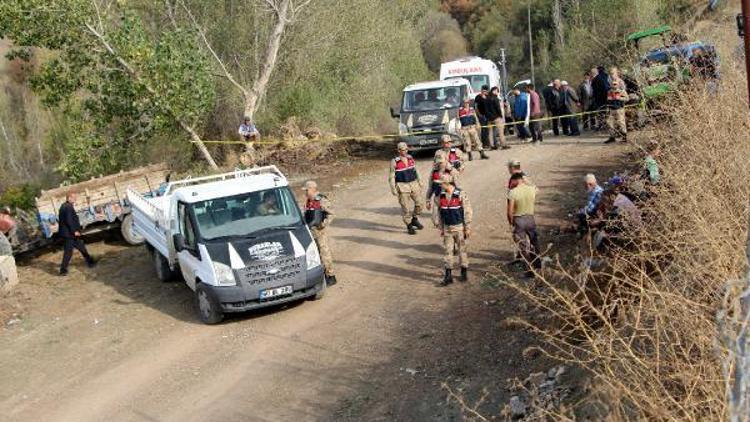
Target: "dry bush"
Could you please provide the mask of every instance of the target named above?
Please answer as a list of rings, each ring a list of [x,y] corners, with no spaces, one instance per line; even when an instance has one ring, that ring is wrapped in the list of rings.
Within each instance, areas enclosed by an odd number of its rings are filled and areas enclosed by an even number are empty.
[[[700,83],[669,104],[671,119],[657,128],[653,136],[662,146],[661,166],[663,181],[645,205],[646,229],[629,231],[633,241],[627,250],[610,251],[604,256],[593,256],[606,263],[596,270],[584,265],[575,269],[560,269],[555,275],[542,278],[537,286],[512,285],[557,321],[552,328],[524,322],[547,340],[547,353],[561,360],[581,365],[590,370],[609,398],[612,420],[634,419],[695,421],[727,419],[726,395],[728,350],[721,344],[717,316],[724,303],[725,287],[728,281],[742,278],[745,267],[745,242],[747,234],[747,207],[750,190],[750,133],[744,76],[726,62],[718,95],[711,95]]]

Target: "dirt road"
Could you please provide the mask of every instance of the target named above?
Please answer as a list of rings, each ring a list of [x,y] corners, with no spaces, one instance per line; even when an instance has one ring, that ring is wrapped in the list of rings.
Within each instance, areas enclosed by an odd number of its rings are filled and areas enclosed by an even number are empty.
[[[494,414],[506,398],[506,379],[549,365],[544,359],[521,353],[537,341],[526,332],[503,323],[505,318],[526,312],[525,305],[510,292],[481,286],[482,274],[511,257],[509,232],[504,220],[505,161],[512,157],[522,161],[541,191],[539,211],[543,245],[553,241],[546,233],[558,225],[567,205],[581,201],[581,175],[608,167],[621,147],[602,146],[600,139],[557,139],[540,146],[515,146],[511,151],[491,152],[491,160],[470,162],[461,182],[475,205],[475,237],[471,242],[472,282],[439,289],[433,285],[440,278],[441,244],[435,230],[428,226],[415,237],[405,234],[395,198],[390,196],[386,183],[387,161],[378,169],[343,183],[331,192],[338,216],[333,226],[333,243],[340,283],[329,290],[325,300],[233,317],[217,327],[201,325],[193,314],[191,291],[181,283],[159,284],[144,251],[110,241],[90,246],[102,262],[94,271],[78,265],[65,280],[54,275],[61,254],[49,253],[19,268],[22,285],[12,295],[0,299],[6,311],[16,313],[0,330],[0,416],[9,421],[218,421],[367,419],[372,420],[454,420],[461,414],[456,404],[446,402],[440,384],[445,381],[471,398],[479,396],[484,388],[491,394],[479,409]],[[421,175],[427,176],[428,159],[420,162]]]

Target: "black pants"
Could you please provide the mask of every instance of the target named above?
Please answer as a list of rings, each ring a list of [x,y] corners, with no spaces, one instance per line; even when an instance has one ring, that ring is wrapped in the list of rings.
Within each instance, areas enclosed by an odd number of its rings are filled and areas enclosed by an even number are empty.
[[[524,121],[520,120],[519,123],[516,123],[517,136],[522,140],[525,140],[533,136],[529,132],[529,128],[528,130],[525,126]],[[530,122],[530,124],[528,125],[534,124]]]
[[[558,111],[553,111],[552,116],[553,117],[551,121],[552,123],[553,132],[555,136],[559,136],[560,132],[559,128],[561,120],[560,115],[561,117],[562,113]],[[563,123],[562,127],[564,136],[568,134],[566,127]]]
[[[531,121],[529,125],[529,129],[531,133],[532,140],[535,142],[539,142],[543,141],[543,133],[542,129],[541,122],[537,121]]]
[[[87,264],[91,264],[93,260],[89,254],[84,243],[82,239],[78,238],[64,238],[64,249],[62,262],[60,268],[60,272],[66,272],[71,259],[72,258],[73,250],[76,249],[79,251],[87,263]]]
[[[579,135],[580,131],[578,125],[577,119],[574,115],[569,117],[565,117],[561,118],[562,127],[564,135]],[[568,114],[570,113],[565,113]]]
[[[590,104],[588,107],[583,110],[587,113],[583,115],[583,130],[590,128],[593,130],[596,128],[596,116],[595,114],[596,108],[594,104]]]
[[[480,138],[484,148],[490,148],[491,146],[489,138],[489,128],[487,127],[488,123],[487,119],[483,116],[479,116],[479,121],[481,128],[480,134]]]

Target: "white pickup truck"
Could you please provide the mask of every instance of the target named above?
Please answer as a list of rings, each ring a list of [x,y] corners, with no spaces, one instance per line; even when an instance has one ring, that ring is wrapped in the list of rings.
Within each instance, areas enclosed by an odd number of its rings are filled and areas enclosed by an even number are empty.
[[[133,190],[128,190],[127,195],[132,207],[134,229],[143,237],[152,256],[158,278],[164,282],[180,273],[189,287],[194,291],[198,315],[205,324],[219,323],[226,312],[239,312],[309,298],[321,299],[326,288],[319,252],[284,176],[274,165],[205,177],[187,179],[168,183],[163,195],[149,198]]]

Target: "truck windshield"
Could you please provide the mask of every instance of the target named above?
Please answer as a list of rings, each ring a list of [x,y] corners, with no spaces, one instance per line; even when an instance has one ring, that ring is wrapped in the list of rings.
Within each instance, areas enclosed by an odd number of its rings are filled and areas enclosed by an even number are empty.
[[[462,86],[451,86],[449,87],[440,87],[407,91],[404,94],[402,108],[402,112],[428,111],[458,107],[466,95],[466,88]]]
[[[207,241],[230,237],[240,237],[249,236],[267,230],[302,225],[301,215],[295,199],[287,187],[283,187],[199,202],[192,205],[199,235],[202,239]]]
[[[489,86],[489,75],[477,74],[475,75],[468,75],[456,76],[448,78],[448,80],[462,79],[466,79],[471,85],[473,91],[477,93],[481,91],[481,87],[485,85]]]

